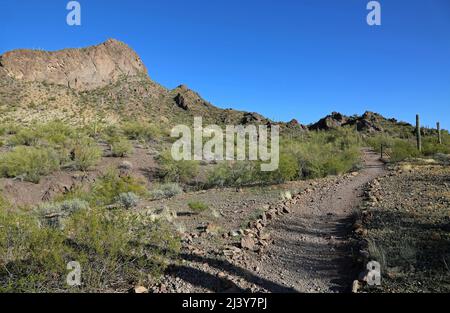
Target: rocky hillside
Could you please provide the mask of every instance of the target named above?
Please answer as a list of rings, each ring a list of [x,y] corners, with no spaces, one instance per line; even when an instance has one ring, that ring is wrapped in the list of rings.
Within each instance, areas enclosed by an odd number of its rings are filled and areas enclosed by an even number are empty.
[[[42,82],[60,85],[76,90],[90,90],[106,86],[117,81],[123,75],[129,76],[146,75],[147,71],[143,63],[137,54],[125,44],[114,39],[110,39],[101,44],[83,49],[68,49],[52,52],[37,50],[16,50],[8,52],[1,56],[0,61],[0,70],[6,73],[8,76],[21,81],[32,82]]]
[[[334,112],[308,127],[311,130],[324,130],[337,129],[343,127],[350,127],[355,129],[360,132],[372,133],[385,132],[394,135],[409,135],[414,131],[414,127],[408,123],[400,122],[395,119],[388,119],[377,113],[367,111],[362,115],[347,116],[337,112]]]
[[[220,124],[229,123],[244,123],[266,124],[271,121],[258,114],[218,108],[202,98],[199,94],[183,85],[170,90],[151,80],[142,61],[134,51],[124,43],[110,38],[105,42],[95,46],[79,49],[67,49],[53,52],[29,50],[15,50],[0,56],[0,121],[12,121],[24,123],[60,119],[73,124],[99,122],[111,123],[127,120],[139,120],[170,125],[181,122],[186,123],[192,122],[192,116],[202,116],[206,122],[212,122]]]
[[[14,50],[0,56],[0,123],[9,121],[28,123],[35,121],[44,122],[57,119],[73,124],[103,123],[107,124],[130,120],[159,123],[168,126],[178,123],[190,124],[195,116],[203,116],[205,123],[228,124],[273,124],[274,122],[257,113],[218,108],[184,85],[179,86],[172,90],[166,88],[151,80],[145,66],[137,53],[124,43],[110,38],[105,42],[95,46],[79,49],[68,49],[52,52],[32,50]],[[294,135],[311,130],[328,130],[343,127],[355,127],[359,132],[371,133],[384,132],[409,137],[415,128],[407,123],[400,123],[393,119],[387,119],[377,113],[367,112],[360,116],[347,116],[334,112],[332,114],[309,126],[302,125],[295,119],[287,123],[279,123],[283,131]]]

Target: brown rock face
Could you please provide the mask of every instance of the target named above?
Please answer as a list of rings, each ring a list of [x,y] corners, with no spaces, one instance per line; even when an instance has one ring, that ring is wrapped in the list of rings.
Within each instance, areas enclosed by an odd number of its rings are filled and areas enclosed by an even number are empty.
[[[19,80],[44,82],[52,84],[64,85],[77,90],[90,90],[105,86],[115,82],[123,75],[132,76],[143,75],[147,75],[147,71],[143,63],[137,54],[125,44],[114,39],[110,39],[99,45],[81,49],[68,49],[52,52],[32,50],[15,50],[6,53],[0,57],[0,71],[13,78]]]

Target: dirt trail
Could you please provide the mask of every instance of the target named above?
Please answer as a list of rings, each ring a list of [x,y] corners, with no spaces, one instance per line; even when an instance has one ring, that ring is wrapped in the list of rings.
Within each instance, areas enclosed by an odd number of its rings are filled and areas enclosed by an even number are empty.
[[[358,269],[354,268],[351,256],[351,248],[348,238],[351,231],[353,210],[362,201],[363,186],[374,178],[383,174],[385,170],[377,155],[366,148],[363,152],[365,166],[357,176],[344,180],[337,184],[330,184],[305,196],[293,209],[291,213],[271,223],[268,229],[275,241],[270,247],[259,265],[259,276],[263,278],[299,292],[344,292],[348,290],[352,280],[356,277]],[[280,292],[287,291],[281,287]],[[274,293],[279,290],[270,290]]]

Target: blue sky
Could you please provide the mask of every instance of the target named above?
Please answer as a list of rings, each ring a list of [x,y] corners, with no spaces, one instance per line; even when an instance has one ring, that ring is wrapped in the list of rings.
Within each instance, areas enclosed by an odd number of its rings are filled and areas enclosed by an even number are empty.
[[[55,50],[67,47],[81,47],[99,43],[109,38],[116,38],[127,43],[137,51],[145,63],[152,78],[167,87],[172,88],[184,83],[217,106],[259,112],[275,120],[289,120],[294,117],[303,123],[310,123],[333,111],[352,114],[370,110],[413,123],[417,112],[421,114],[424,125],[433,126],[439,119],[445,128],[450,128],[450,0],[380,0],[382,11],[382,26],[370,28],[366,22],[368,0],[147,0],[80,0],[82,11],[82,26],[72,28],[66,24],[66,0],[38,0],[14,1],[0,0],[0,53],[17,48],[35,48]]]

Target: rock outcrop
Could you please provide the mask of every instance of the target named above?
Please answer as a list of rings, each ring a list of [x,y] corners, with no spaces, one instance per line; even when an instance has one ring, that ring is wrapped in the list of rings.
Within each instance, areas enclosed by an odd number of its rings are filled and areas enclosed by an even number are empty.
[[[105,86],[115,82],[122,76],[130,76],[147,75],[147,70],[138,55],[129,47],[124,43],[113,39],[109,39],[104,43],[86,48],[78,49],[67,49],[51,52],[36,50],[14,50],[6,53],[0,57],[0,71],[14,79],[32,82],[42,82],[51,84],[64,85],[76,90],[90,90]]]
[[[372,133],[385,131],[385,128],[401,126],[411,132],[412,127],[410,124],[398,121],[394,119],[388,119],[377,113],[367,111],[361,116],[356,115],[349,117],[337,112],[333,112],[333,113],[320,120],[316,123],[309,126],[309,130],[326,130],[337,129],[341,127],[352,127],[361,132]]]
[[[337,112],[333,112],[332,114],[325,117],[320,120],[316,123],[310,126],[311,131],[312,130],[328,130],[341,127],[341,126],[346,125],[350,118]]]

